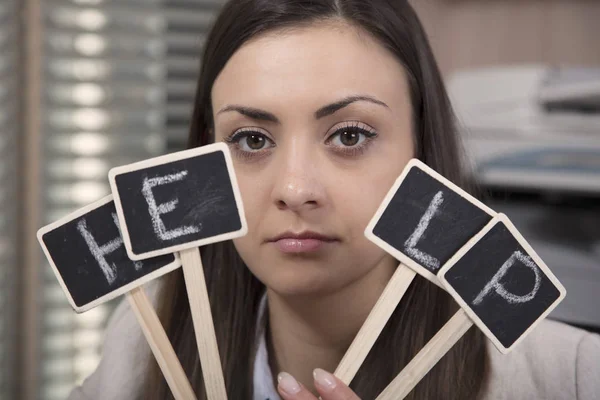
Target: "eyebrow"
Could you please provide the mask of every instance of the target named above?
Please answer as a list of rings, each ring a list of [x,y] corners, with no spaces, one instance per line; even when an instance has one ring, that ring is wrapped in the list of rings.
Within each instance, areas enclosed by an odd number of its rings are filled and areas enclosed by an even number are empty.
[[[349,96],[330,104],[324,106],[320,108],[314,113],[315,119],[320,119],[333,114],[339,110],[353,103],[360,101],[370,102],[379,105],[383,106],[389,109],[389,106],[383,102],[370,96],[361,95],[359,96]],[[252,119],[256,120],[272,122],[280,124],[279,119],[273,114],[266,111],[255,108],[233,104],[223,107],[216,115],[226,112],[235,111]]]

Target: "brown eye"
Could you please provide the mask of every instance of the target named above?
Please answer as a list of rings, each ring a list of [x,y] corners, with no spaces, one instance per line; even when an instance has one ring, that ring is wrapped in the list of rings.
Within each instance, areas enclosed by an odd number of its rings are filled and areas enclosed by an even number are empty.
[[[244,131],[239,131],[226,138],[225,137],[225,142],[233,146],[234,149],[238,150],[242,153],[257,153],[275,146],[274,142],[265,135],[257,131],[243,130]]]
[[[255,150],[259,150],[263,147],[265,143],[265,137],[261,135],[251,134],[246,136],[246,144],[250,149]]]
[[[357,122],[353,122],[353,123],[338,129],[330,136],[326,139],[325,144],[330,146],[341,154],[349,156],[354,156],[362,153],[367,149],[370,144],[378,135],[374,130],[363,128],[361,123]]]
[[[347,131],[347,130],[340,133],[340,141],[343,145],[348,146],[355,146],[359,141],[360,137],[359,133]]]

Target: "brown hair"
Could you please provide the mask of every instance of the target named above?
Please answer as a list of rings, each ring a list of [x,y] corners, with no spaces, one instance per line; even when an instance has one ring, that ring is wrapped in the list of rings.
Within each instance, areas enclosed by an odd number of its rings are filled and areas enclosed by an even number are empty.
[[[367,32],[396,56],[404,67],[408,79],[414,116],[415,156],[461,187],[472,192],[462,172],[460,147],[454,118],[441,76],[419,19],[407,1],[399,0],[231,0],[224,6],[208,37],[202,60],[189,139],[189,148],[212,143],[214,127],[210,93],[215,79],[234,52],[248,40],[264,33],[304,26],[331,19],[342,20]],[[230,399],[251,399],[253,391],[253,373],[258,305],[265,288],[249,271],[230,240],[202,247],[201,253],[228,395]],[[395,311],[351,384],[354,391],[363,399],[374,399],[441,327],[458,308],[446,292],[418,276]],[[484,335],[479,330],[471,329],[439,362],[409,395],[409,399],[475,399],[484,387],[488,369]],[[184,281],[180,270],[168,276],[160,294],[159,313],[175,349],[199,399],[206,398]],[[171,393],[156,362],[151,360],[144,399],[172,399]]]

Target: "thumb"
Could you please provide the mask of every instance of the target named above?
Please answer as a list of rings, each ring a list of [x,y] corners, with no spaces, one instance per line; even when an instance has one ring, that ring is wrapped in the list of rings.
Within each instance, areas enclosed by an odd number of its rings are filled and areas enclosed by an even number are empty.
[[[313,372],[315,387],[321,396],[321,400],[360,400],[358,396],[345,384],[332,374],[325,371],[317,367]]]

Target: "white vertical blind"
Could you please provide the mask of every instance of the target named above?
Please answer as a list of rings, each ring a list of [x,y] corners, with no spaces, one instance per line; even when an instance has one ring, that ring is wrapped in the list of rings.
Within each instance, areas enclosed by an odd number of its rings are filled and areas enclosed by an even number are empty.
[[[168,149],[172,151],[185,148],[200,64],[200,59],[207,34],[218,12],[225,1],[213,0],[165,0],[165,12],[167,24],[167,127]]]
[[[15,398],[15,375],[17,336],[17,323],[18,302],[16,301],[18,281],[16,262],[18,201],[17,200],[18,155],[19,101],[20,96],[19,85],[19,13],[17,0],[0,0],[0,7],[0,399]]]
[[[41,62],[40,68],[28,69],[28,79],[39,78],[41,90],[30,93],[25,108],[40,109],[40,127],[33,130],[39,138],[25,143],[38,149],[24,154],[39,154],[39,174],[27,174],[39,178],[39,195],[28,195],[28,204],[40,204],[40,218],[21,213],[34,226],[41,227],[108,194],[107,172],[112,167],[182,149],[185,145],[202,48],[207,32],[224,1],[217,0],[34,0],[41,8],[40,14],[28,13],[27,22],[20,32],[17,28],[24,5],[20,0],[0,0],[0,176],[0,369],[0,399],[20,398],[15,387],[16,329],[9,329],[16,318],[17,306],[5,307],[11,297],[18,297],[15,252],[17,233],[10,231],[19,224],[15,223],[18,183],[10,176],[15,176],[18,130],[19,84],[17,62]],[[32,348],[35,385],[23,391],[32,395],[31,400],[63,399],[96,368],[99,361],[105,326],[117,300],[79,315],[73,311],[40,249],[38,270],[33,275],[41,287],[35,287],[36,299],[28,304],[28,313],[38,329],[24,341]],[[33,44],[26,56],[17,54],[18,45],[10,40],[13,34],[21,40],[32,31],[39,32],[41,45]],[[27,118],[27,109],[23,109],[22,118]]]
[[[43,0],[42,4],[42,91],[41,95],[42,125],[42,197],[40,203],[44,209],[40,226],[51,222],[110,193],[107,178],[109,168],[158,155],[165,151],[166,22],[161,0]],[[45,400],[64,399],[72,389],[95,369],[99,360],[105,325],[115,302],[100,306],[80,315],[75,314],[67,302],[54,274],[44,258],[40,270],[42,284],[39,315],[41,329],[39,363],[39,398]]]

